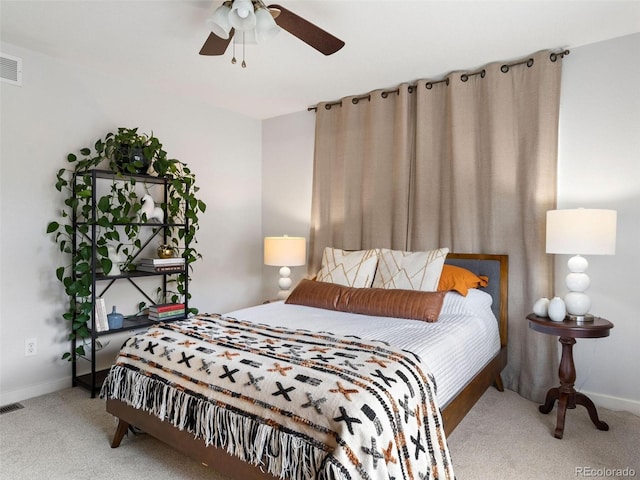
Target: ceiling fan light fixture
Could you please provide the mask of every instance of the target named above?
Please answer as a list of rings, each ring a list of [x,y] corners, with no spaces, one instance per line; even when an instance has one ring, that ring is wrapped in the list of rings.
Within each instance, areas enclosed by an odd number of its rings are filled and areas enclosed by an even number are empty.
[[[272,15],[268,9],[259,7],[255,13],[256,17],[256,25],[255,29],[256,33],[256,39],[259,44],[269,40],[279,33],[281,29],[276,23]]]
[[[232,2],[228,1],[217,8],[213,13],[206,21],[207,28],[217,36],[223,39],[228,39],[230,31],[232,27],[229,21],[229,16],[231,9]]]
[[[215,10],[206,23],[212,28],[199,53],[200,55],[213,56],[223,55],[231,42],[233,46],[233,56],[232,63],[236,63],[235,57],[236,43],[242,45],[242,67],[247,66],[244,57],[246,44],[253,43],[254,39],[259,43],[265,42],[277,34],[280,30],[284,30],[321,53],[325,55],[332,55],[345,46],[345,42],[293,12],[279,5],[265,5],[264,0],[225,0],[220,8]]]
[[[247,31],[255,28],[256,24],[256,17],[253,4],[250,0],[234,0],[228,18],[229,18],[229,22],[234,29],[241,31]]]

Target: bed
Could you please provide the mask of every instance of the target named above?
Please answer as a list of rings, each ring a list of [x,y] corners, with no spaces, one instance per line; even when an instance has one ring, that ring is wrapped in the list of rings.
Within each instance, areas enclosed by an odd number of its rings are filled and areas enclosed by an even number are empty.
[[[242,407],[231,416],[215,417],[219,412],[201,393],[217,387],[196,379],[197,386],[177,393],[190,398],[173,409],[164,389],[153,388],[154,394],[141,395],[147,381],[153,383],[159,375],[141,367],[141,361],[163,375],[184,376],[180,373],[142,357],[144,343],[140,339],[129,342],[128,357],[135,374],[124,380],[130,372],[114,367],[103,388],[107,411],[119,419],[111,447],[118,447],[130,427],[136,427],[231,478],[238,479],[295,478],[434,478],[454,478],[444,436],[449,434],[491,384],[502,390],[500,374],[507,361],[507,329],[508,259],[505,255],[449,254],[445,262],[489,278],[488,286],[470,290],[466,298],[454,293],[443,294],[441,318],[455,317],[471,303],[492,312],[494,339],[478,340],[479,335],[470,335],[477,343],[493,345],[476,359],[470,358],[468,372],[460,373],[450,365],[464,362],[469,342],[460,340],[451,346],[427,348],[423,352],[420,330],[412,331],[405,346],[397,337],[397,330],[418,329],[426,323],[370,315],[354,334],[345,317],[362,321],[362,314],[331,310],[313,306],[276,302],[220,315],[206,315],[194,320],[200,324],[167,325],[152,331],[152,340],[147,340],[147,348],[160,348],[155,340],[180,335],[183,342],[211,354],[235,352],[230,337],[239,336],[252,348],[263,334],[287,346],[294,357],[271,356],[270,368],[257,368],[242,388],[222,389],[227,398],[235,398]],[[414,402],[415,414],[400,399],[397,411],[386,414],[405,426],[398,432],[373,421],[383,417],[385,413],[368,407],[358,415],[341,407],[348,404],[355,385],[368,390],[367,384],[357,383],[364,378],[377,377],[377,385],[390,384],[390,378],[377,367],[388,360],[398,361],[393,368],[406,383],[405,387],[413,399],[414,392],[422,391],[422,400]],[[352,383],[335,381],[331,390],[343,401],[328,408],[332,401],[328,395],[317,395],[313,387],[328,380],[298,373],[295,379],[308,383],[299,391],[308,396],[304,413],[283,408],[294,394],[291,383],[285,383],[286,369],[309,363],[321,364],[324,370],[336,370],[325,365],[323,346],[330,346],[345,366],[338,375],[354,375]],[[280,461],[254,455],[248,445],[267,441],[298,453],[289,455],[287,469],[272,465]],[[273,427],[277,429],[282,415],[294,418],[305,441],[291,441],[287,435],[274,437]],[[207,436],[211,429],[203,415],[192,413],[188,408],[207,402],[209,424],[224,422],[233,439]],[[329,416],[344,429],[338,434],[327,429],[327,439],[318,442],[306,435],[308,429],[324,432],[323,410],[340,411]],[[257,393],[257,379],[269,370],[278,389],[267,394]],[[265,410],[263,428],[250,427],[252,434],[244,433],[240,424],[260,410]],[[200,331],[220,331],[210,352],[195,343]],[[437,366],[437,358],[424,359],[424,364],[436,363],[433,367],[423,367],[423,357],[444,357],[438,348],[444,348],[455,361]],[[417,471],[413,459],[424,453],[433,460],[425,472]],[[217,364],[224,381],[232,380],[237,367]],[[323,328],[308,329],[300,315],[322,319]],[[363,428],[363,446],[356,445],[359,437],[352,437],[357,423]],[[244,366],[256,366],[264,357],[246,357]],[[299,352],[312,346],[314,357],[300,357]],[[331,460],[322,461],[322,453],[334,448]],[[180,352],[183,366],[194,360]],[[355,417],[371,421],[370,431]],[[446,322],[439,320],[428,327],[442,328]],[[378,408],[386,408],[387,400],[378,398]],[[378,397],[386,395],[383,388],[372,393]],[[396,333],[384,329],[392,323]],[[420,444],[420,431],[426,432],[425,437]],[[135,389],[137,401],[130,400]],[[406,393],[403,401],[408,405],[409,397]],[[204,370],[209,363],[201,360]],[[164,354],[174,351],[165,347]],[[352,458],[359,452],[363,458]],[[409,348],[396,348],[398,343]]]

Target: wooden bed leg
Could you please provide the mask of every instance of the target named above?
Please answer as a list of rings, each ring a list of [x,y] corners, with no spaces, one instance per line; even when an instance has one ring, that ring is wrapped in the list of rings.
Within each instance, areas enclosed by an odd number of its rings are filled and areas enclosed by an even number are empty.
[[[500,373],[499,375],[498,373],[494,381],[496,389],[501,392],[504,392],[504,388]]]
[[[111,444],[111,448],[115,448],[119,447],[120,443],[127,431],[129,427],[129,423],[119,418],[119,422]]]

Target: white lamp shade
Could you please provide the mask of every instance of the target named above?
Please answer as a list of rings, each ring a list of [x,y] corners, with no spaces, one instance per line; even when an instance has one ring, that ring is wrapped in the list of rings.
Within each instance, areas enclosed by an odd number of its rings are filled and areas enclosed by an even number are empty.
[[[224,4],[217,8],[211,16],[206,20],[206,24],[210,31],[219,37],[225,39],[229,38],[229,34],[232,27],[229,21],[229,14],[231,10],[229,1],[224,3]]]
[[[255,26],[257,42],[261,43],[269,40],[279,33],[281,29],[276,23],[268,9],[260,8],[256,12],[256,28]]]
[[[298,266],[306,264],[306,240],[302,237],[295,237],[284,236],[280,237],[264,237],[264,264],[275,266]]]
[[[229,22],[236,30],[243,31],[254,29],[256,25],[256,17],[254,10],[253,3],[249,0],[234,0],[229,16]]]
[[[546,221],[546,252],[555,254],[606,255],[615,255],[617,211],[613,210],[597,209],[580,209],[551,210],[547,212]]]

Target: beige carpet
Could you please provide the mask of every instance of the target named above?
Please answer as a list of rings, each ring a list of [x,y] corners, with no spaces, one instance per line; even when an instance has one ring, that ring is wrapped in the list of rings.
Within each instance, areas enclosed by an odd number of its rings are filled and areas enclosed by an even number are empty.
[[[610,430],[605,432],[596,429],[589,418],[587,411],[581,406],[567,412],[563,440],[553,437],[556,420],[556,408],[546,415],[539,413],[537,404],[530,402],[511,391],[499,392],[491,387],[451,435],[449,441],[455,472],[458,480],[520,479],[553,480],[588,478],[629,478],[621,476],[600,474],[600,469],[634,469],[636,478],[640,478],[640,418],[629,413],[598,409],[599,418],[609,424]]]
[[[607,470],[631,468],[640,479],[640,418],[630,414],[599,409],[600,417],[612,427],[609,432],[598,431],[591,423],[583,407],[568,412],[564,437],[559,441],[551,436],[555,423],[555,408],[549,416],[538,413],[536,405],[509,391],[502,393],[490,389],[452,434],[449,441],[457,480],[526,479],[570,479],[588,477],[577,472],[576,467],[591,473],[590,478],[628,478],[614,475],[594,475],[600,473],[615,473]],[[105,412],[103,400],[90,399],[86,390],[69,388],[59,392],[21,402],[26,408],[0,415],[0,478],[4,480],[39,479],[116,479],[157,480],[162,479],[225,480],[210,469],[195,462],[146,435],[128,436],[117,450],[108,446],[115,427],[114,419]]]

